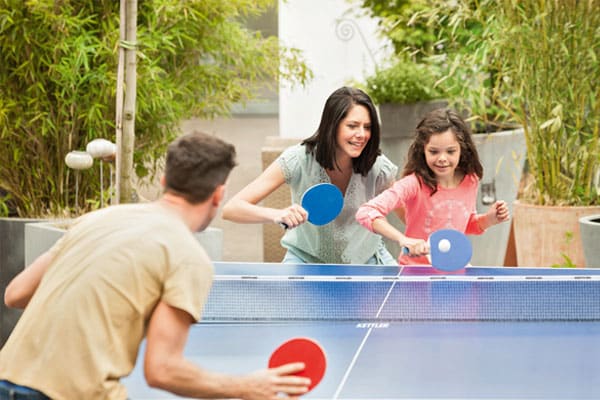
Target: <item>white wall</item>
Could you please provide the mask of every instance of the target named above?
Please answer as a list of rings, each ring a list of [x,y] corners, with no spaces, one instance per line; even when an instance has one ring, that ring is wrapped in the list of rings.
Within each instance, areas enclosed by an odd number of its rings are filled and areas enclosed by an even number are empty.
[[[378,64],[385,56],[389,48],[376,34],[377,21],[358,15],[359,11],[356,1],[340,0],[279,0],[279,39],[286,46],[301,49],[308,64],[314,74],[314,79],[305,87],[291,88],[282,84],[279,90],[279,118],[280,136],[287,138],[302,138],[310,136],[317,128],[325,101],[334,90],[353,81],[361,81],[374,71],[375,59]]]

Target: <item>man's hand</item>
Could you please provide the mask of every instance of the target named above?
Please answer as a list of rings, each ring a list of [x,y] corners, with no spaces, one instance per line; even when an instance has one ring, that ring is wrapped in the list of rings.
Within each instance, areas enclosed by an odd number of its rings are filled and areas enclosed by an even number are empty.
[[[305,367],[303,363],[290,363],[275,368],[260,370],[250,374],[243,378],[243,386],[245,387],[243,400],[280,400],[282,394],[286,395],[285,399],[297,399],[299,395],[306,393],[310,384],[310,378],[295,376],[290,374],[302,371]]]

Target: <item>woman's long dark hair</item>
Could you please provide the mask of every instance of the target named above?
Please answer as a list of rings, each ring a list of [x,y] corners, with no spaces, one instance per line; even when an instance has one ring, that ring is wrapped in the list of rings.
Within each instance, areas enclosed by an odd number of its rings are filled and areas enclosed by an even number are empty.
[[[363,106],[369,111],[371,127],[371,136],[365,148],[359,157],[353,159],[353,172],[366,176],[375,162],[377,157],[381,153],[379,148],[380,142],[380,127],[376,109],[370,97],[362,90],[350,87],[341,87],[332,93],[328,98],[325,104],[318,129],[313,135],[301,143],[306,146],[307,152],[313,153],[317,161],[323,168],[331,170],[338,168],[336,159],[337,135],[338,126],[347,115],[352,106],[357,105]]]

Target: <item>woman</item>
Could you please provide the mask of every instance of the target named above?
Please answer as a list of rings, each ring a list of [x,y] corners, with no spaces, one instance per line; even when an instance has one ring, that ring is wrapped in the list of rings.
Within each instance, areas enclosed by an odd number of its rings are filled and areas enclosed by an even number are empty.
[[[356,221],[354,216],[359,206],[389,187],[394,182],[398,168],[379,151],[380,129],[376,110],[369,96],[357,88],[343,87],[333,92],[326,101],[319,126],[315,134],[300,143],[285,150],[261,175],[235,195],[225,204],[222,215],[224,219],[242,223],[281,223],[288,227],[281,241],[287,252],[282,263],[372,264],[396,265],[394,259],[385,247],[381,237],[361,227]],[[307,212],[299,205],[300,199],[305,190],[318,183],[331,183],[337,186],[344,195],[344,205],[342,211],[334,221],[326,225],[316,226],[307,222]],[[290,185],[293,204],[283,209],[278,209],[259,206],[260,202],[284,183]]]

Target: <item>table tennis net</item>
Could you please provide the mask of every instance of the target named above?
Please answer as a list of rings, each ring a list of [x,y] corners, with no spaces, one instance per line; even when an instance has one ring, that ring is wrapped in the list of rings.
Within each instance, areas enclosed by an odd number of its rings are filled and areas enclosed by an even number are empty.
[[[215,281],[204,310],[203,322],[230,322],[343,321],[440,321],[444,320],[469,321],[600,321],[600,280],[571,279],[561,280],[522,280],[506,281],[478,280],[402,281],[338,279],[313,280],[293,279],[273,279],[227,279]]]

